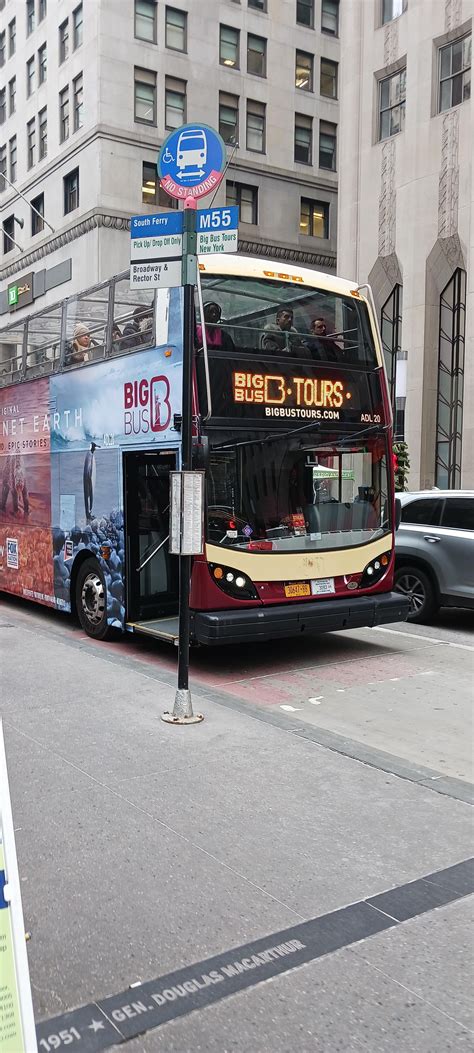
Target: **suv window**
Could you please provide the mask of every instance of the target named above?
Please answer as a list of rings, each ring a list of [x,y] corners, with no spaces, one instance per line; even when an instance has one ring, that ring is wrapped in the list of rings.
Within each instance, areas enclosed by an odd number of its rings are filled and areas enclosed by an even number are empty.
[[[474,498],[453,498],[446,499],[442,522],[441,526],[474,531]]]
[[[442,501],[436,497],[430,497],[428,498],[419,499],[402,506],[402,514],[401,519],[403,523],[422,525],[438,525],[440,520],[440,514],[442,505]]]

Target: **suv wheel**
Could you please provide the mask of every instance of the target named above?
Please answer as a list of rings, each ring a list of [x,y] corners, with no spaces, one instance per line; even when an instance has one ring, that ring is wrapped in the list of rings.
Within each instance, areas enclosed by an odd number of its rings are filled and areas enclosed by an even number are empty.
[[[428,622],[435,613],[437,609],[435,592],[431,581],[425,572],[413,566],[402,566],[395,571],[394,590],[409,598],[411,607],[406,621],[418,623]]]

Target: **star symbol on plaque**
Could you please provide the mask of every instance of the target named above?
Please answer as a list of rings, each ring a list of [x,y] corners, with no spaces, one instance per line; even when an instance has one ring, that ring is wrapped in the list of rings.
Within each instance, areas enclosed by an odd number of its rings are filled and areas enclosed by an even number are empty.
[[[105,1025],[103,1021],[97,1021],[94,1019],[88,1027],[88,1029],[93,1030],[94,1033],[102,1029],[104,1029]]]

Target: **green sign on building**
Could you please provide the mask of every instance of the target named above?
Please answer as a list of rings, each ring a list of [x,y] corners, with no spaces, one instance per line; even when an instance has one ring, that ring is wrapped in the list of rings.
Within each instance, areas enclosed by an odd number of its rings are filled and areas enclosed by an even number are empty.
[[[15,306],[18,302],[19,296],[18,285],[8,287],[8,306]]]

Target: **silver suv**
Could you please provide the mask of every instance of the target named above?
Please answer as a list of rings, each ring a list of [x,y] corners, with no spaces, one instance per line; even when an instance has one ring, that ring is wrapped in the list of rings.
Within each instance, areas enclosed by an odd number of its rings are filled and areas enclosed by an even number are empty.
[[[440,606],[462,607],[474,609],[474,491],[429,491],[396,494],[402,504],[400,525],[396,534],[396,564],[394,588],[410,598],[408,621],[422,623],[430,620]]]

